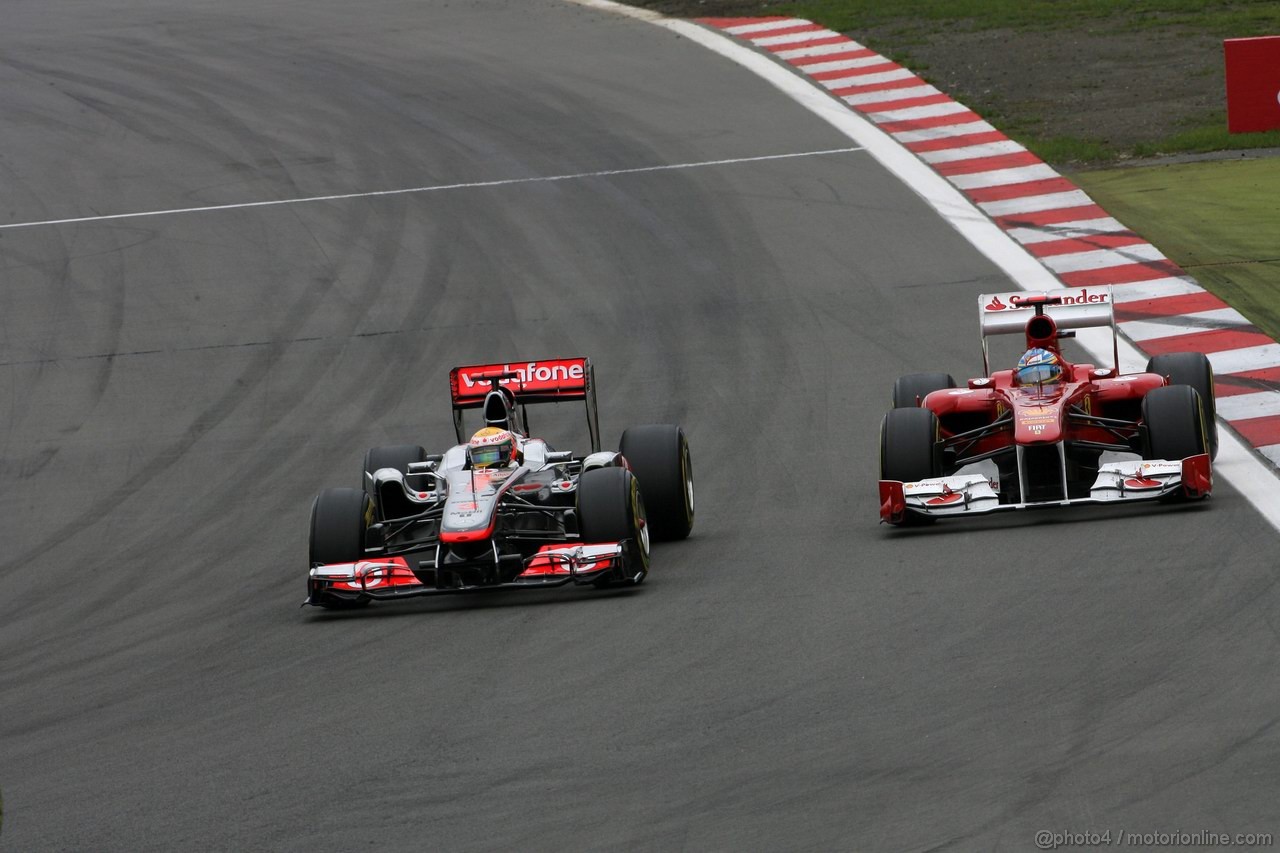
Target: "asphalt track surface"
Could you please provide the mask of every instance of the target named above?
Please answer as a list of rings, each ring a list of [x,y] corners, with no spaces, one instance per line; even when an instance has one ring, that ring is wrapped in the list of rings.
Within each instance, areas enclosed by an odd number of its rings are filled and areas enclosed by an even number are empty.
[[[977,372],[976,295],[1011,283],[861,151],[667,171],[0,231],[0,403],[4,414],[0,653],[0,774],[4,850],[1031,849],[1035,831],[1280,830],[1275,534],[1236,492],[1221,486],[1208,507],[1028,515],[900,533],[876,525],[877,428],[894,375],[920,369]],[[734,159],[847,147],[849,141],[736,66],[658,27],[552,0],[509,2],[107,2],[7,5],[0,54],[0,223]],[[309,502],[322,486],[355,485],[366,446],[415,440],[437,449],[451,440],[445,373],[458,362],[564,354],[594,358],[606,437],[635,422],[682,422],[693,445],[699,504],[694,537],[656,548],[651,579],[633,593],[573,591],[423,600],[341,616],[301,609]]]

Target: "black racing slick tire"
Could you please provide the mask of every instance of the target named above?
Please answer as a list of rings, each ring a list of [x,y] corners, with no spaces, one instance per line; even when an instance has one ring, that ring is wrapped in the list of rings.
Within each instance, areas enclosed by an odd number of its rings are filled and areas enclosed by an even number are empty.
[[[376,496],[373,491],[372,475],[378,470],[384,468],[394,468],[407,475],[410,464],[424,461],[427,453],[423,447],[411,445],[377,447],[370,449],[365,455],[362,479],[365,491],[376,503]]]
[[[631,542],[627,547],[627,565],[623,573],[626,577],[605,579],[600,585],[606,585],[613,580],[620,579],[633,584],[642,582],[649,568],[649,527],[638,478],[625,468],[610,467],[589,470],[580,477],[577,490],[577,515],[580,539],[584,544],[618,542]]]
[[[1211,457],[1216,457],[1218,442],[1216,418],[1216,399],[1212,365],[1204,354],[1196,352],[1180,352],[1156,355],[1147,363],[1147,372],[1165,376],[1169,385],[1186,385],[1195,389],[1200,396],[1205,418],[1206,436]]]
[[[343,563],[354,563],[363,557],[365,534],[371,515],[372,506],[368,497],[362,490],[347,488],[331,488],[320,493],[313,504],[310,526],[309,547],[309,565]],[[369,599],[365,597],[342,597],[326,593],[314,587],[309,577],[308,582],[308,596],[312,602],[328,609],[347,609],[368,605]]]
[[[1146,394],[1142,403],[1142,417],[1146,435],[1144,458],[1177,461],[1209,452],[1205,423],[1205,413],[1199,393],[1189,385],[1172,385],[1153,389]]]
[[[941,476],[942,470],[939,443],[939,421],[932,410],[920,408],[895,408],[886,413],[882,421],[881,434],[880,479],[907,482],[915,482]]]
[[[628,428],[622,435],[619,448],[629,467],[638,480],[649,514],[650,532],[655,540],[678,540],[688,537],[694,522],[694,496],[693,473],[689,445],[680,427],[673,425],[645,425]]]
[[[932,392],[956,387],[956,382],[950,374],[935,372],[925,372],[905,375],[895,381],[892,393],[892,408],[918,408],[925,397]]]
[[[410,464],[424,461],[427,453],[423,447],[412,445],[374,447],[365,454],[363,479],[364,489],[373,503],[376,517],[383,521],[414,514],[421,509],[409,503],[397,487],[384,486],[385,495],[379,495],[374,487],[373,474],[383,468],[394,468],[406,476],[406,482],[410,487],[421,486],[425,478],[418,476],[410,480],[408,476]]]

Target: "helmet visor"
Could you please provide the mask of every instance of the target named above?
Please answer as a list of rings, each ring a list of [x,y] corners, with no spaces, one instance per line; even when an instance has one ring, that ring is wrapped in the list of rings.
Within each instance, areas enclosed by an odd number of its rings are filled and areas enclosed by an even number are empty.
[[[474,447],[470,449],[471,464],[476,467],[485,467],[497,464],[504,461],[504,457],[509,448],[505,445],[492,445],[494,446]]]
[[[1034,385],[1055,383],[1059,381],[1062,373],[1061,365],[1045,363],[1028,365],[1018,368],[1017,375],[1019,385]]]

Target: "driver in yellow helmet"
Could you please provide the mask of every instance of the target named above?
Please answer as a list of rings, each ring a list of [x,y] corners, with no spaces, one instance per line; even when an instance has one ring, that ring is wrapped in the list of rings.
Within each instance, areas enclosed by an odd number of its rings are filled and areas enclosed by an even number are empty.
[[[480,429],[471,438],[468,444],[468,456],[472,467],[480,469],[506,467],[518,459],[519,450],[515,435],[507,430],[493,426]]]

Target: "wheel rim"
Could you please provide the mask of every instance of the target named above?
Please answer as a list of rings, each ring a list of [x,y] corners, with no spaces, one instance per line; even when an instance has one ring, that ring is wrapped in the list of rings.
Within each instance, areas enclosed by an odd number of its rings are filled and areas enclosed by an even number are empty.
[[[688,519],[692,520],[694,513],[694,485],[690,470],[691,466],[689,456],[689,451],[687,443],[683,443],[681,458],[682,476],[685,485],[686,501],[686,514]]]
[[[632,478],[631,485],[631,492],[633,512],[633,525],[637,545],[640,549],[642,566],[646,571],[649,563],[650,549],[650,538],[643,498],[638,489],[638,481]]]

